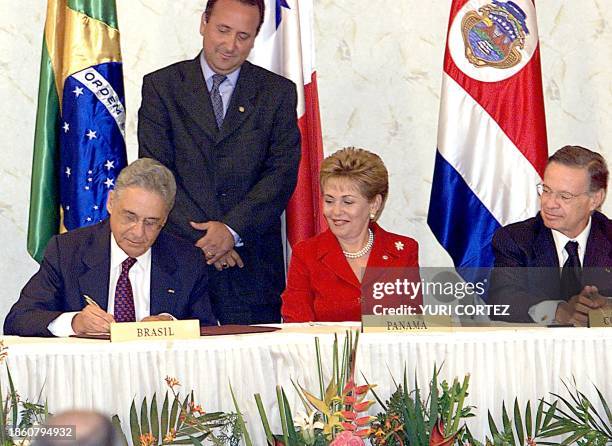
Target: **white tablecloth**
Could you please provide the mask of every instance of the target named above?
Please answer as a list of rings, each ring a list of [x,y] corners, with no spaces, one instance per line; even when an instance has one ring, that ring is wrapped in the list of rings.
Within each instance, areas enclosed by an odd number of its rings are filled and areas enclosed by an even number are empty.
[[[104,341],[72,339],[44,339],[3,337],[9,353],[8,362],[18,391],[22,397],[35,401],[41,391],[52,412],[74,407],[99,409],[109,414],[118,414],[127,430],[131,399],[141,400],[157,391],[159,400],[166,389],[164,379],[168,375],[181,381],[183,394],[193,389],[197,401],[208,411],[234,411],[228,386],[231,382],[256,444],[265,444],[253,394],[260,393],[276,432],[280,433],[276,405],[275,385],[283,385],[295,411],[303,409],[291,384],[291,378],[318,395],[314,337],[320,337],[325,371],[329,377],[334,331],[342,338],[348,326],[320,326],[288,324],[280,331],[272,333],[208,337],[190,341],[159,341],[115,343]],[[529,398],[537,407],[537,399],[552,392],[565,394],[561,380],[575,378],[583,392],[594,401],[598,401],[592,384],[596,384],[608,400],[612,399],[612,329],[535,328],[531,329],[476,329],[454,332],[369,333],[360,335],[357,369],[366,376],[369,382],[378,384],[377,393],[387,398],[393,388],[391,374],[400,381],[405,366],[411,379],[416,375],[422,389],[427,387],[435,362],[439,367],[443,362],[442,377],[450,380],[457,375],[461,381],[466,373],[471,374],[468,404],[476,406],[477,417],[469,420],[468,426],[479,440],[487,433],[487,410],[491,410],[496,420],[500,419],[502,399],[510,408],[516,395],[522,407]],[[7,388],[3,370],[2,387]]]

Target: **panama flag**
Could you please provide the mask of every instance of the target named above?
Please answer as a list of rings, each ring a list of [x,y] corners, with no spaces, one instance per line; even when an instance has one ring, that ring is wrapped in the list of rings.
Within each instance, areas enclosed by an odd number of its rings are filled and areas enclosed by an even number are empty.
[[[486,267],[494,264],[490,241],[495,230],[503,225],[533,217],[538,211],[537,185],[541,180],[548,153],[546,134],[537,25],[534,4],[531,0],[500,1],[492,0],[454,0],[451,7],[443,75],[436,158],[428,218],[428,224],[439,241],[450,254],[457,268]]]
[[[301,134],[301,158],[296,189],[288,205],[286,213],[286,228],[288,243],[292,245],[321,231],[324,222],[320,207],[320,195],[318,179],[319,168],[323,155],[322,140],[314,52],[313,17],[313,0],[266,0],[266,17],[250,59],[254,63],[292,80],[296,85],[298,97],[297,112],[299,126]]]
[[[106,199],[121,168],[126,165],[124,87],[115,0],[48,0],[42,52],[32,172],[28,236],[28,251],[37,261],[41,261],[47,243],[52,236],[65,229],[69,230],[99,222],[107,217]]]

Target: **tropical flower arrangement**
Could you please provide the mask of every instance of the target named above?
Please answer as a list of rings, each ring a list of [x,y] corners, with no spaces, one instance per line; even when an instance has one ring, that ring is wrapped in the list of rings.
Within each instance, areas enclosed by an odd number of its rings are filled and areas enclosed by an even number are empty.
[[[488,412],[489,434],[483,441],[475,440],[464,421],[474,415],[474,407],[467,404],[469,383],[469,374],[461,380],[455,378],[451,383],[439,380],[440,369],[434,365],[432,377],[426,390],[422,389],[416,379],[410,384],[405,369],[401,382],[394,381],[396,390],[384,400],[364,375],[359,384],[355,369],[359,333],[348,333],[343,342],[334,341],[330,377],[324,377],[319,342],[315,337],[319,390],[313,393],[292,380],[292,385],[301,402],[299,410],[291,407],[285,391],[280,385],[276,389],[278,412],[274,417],[281,431],[274,433],[260,395],[254,395],[268,446],[476,446],[526,446],[551,445],[612,446],[612,412],[603,394],[596,388],[599,410],[578,388],[576,382],[564,383],[568,397],[552,393],[553,401],[540,400],[534,412],[529,401],[522,410],[515,398],[511,414],[503,403],[501,421],[496,421]],[[236,446],[240,444],[252,446],[253,441],[231,386],[230,390],[236,413],[207,412],[196,401],[193,390],[181,397],[180,383],[176,378],[166,377],[167,389],[160,410],[155,393],[149,403],[145,397],[137,406],[135,399],[131,405],[128,431],[123,431],[118,416],[113,417],[112,422],[123,435],[122,443],[127,446],[129,437],[134,446],[190,444],[197,446],[207,444]],[[8,392],[0,388],[0,446],[28,445],[30,439],[11,436],[19,428],[23,431],[28,427],[43,424],[49,414],[46,404],[23,402],[15,390],[7,363]],[[0,339],[0,364],[6,360],[7,351]],[[376,415],[372,415],[374,407],[381,407]]]

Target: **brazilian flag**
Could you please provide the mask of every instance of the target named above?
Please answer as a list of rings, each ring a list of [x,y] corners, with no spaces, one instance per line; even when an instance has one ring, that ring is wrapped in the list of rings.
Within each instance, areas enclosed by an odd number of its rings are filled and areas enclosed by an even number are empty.
[[[119,35],[115,0],[48,0],[42,52],[32,172],[28,235],[28,252],[40,263],[48,240],[59,232],[97,223],[108,216],[105,205],[108,192],[113,188],[117,175],[127,161],[125,145],[125,101]]]

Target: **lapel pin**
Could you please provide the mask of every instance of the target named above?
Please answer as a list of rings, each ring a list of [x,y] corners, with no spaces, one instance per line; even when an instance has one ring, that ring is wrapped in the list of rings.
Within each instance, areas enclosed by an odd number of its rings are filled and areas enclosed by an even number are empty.
[[[169,289],[166,291],[170,294],[174,294],[175,292],[175,290],[173,289]]]
[[[238,108],[239,112],[243,113],[244,111],[245,113],[245,108],[243,106],[239,106]]]
[[[395,241],[395,246],[398,251],[399,251],[403,250],[404,246],[403,242],[399,241],[397,241],[396,243]]]

